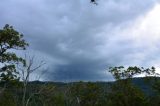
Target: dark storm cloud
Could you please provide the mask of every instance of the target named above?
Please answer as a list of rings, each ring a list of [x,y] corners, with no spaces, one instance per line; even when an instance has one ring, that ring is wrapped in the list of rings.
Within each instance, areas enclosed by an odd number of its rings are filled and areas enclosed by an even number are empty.
[[[97,63],[96,61],[91,61],[83,59],[83,60],[79,61],[81,60],[74,61],[74,63],[72,63],[65,65],[58,65],[55,70],[53,75],[49,76],[50,79],[56,80],[61,81],[59,80],[67,81],[84,80],[106,80],[107,76],[107,72],[104,72],[103,66],[104,67],[106,67],[106,64],[102,64],[102,61],[101,63]],[[104,60],[103,62],[104,63]],[[103,73],[105,74],[102,74]],[[97,77],[98,76],[100,77]]]
[[[30,49],[34,50],[43,54],[46,59],[50,57],[49,65],[50,63],[48,75],[49,80],[105,80],[111,76],[107,73],[105,73],[105,69],[110,66],[120,65],[126,63],[125,60],[127,55],[133,53],[133,47],[132,40],[130,41],[119,40],[115,41],[119,37],[116,35],[114,35],[114,31],[121,26],[126,26],[137,18],[145,14],[156,4],[156,0],[99,0],[99,5],[97,6],[90,4],[88,0],[2,0],[0,4],[0,27],[7,23],[12,25],[21,32],[24,33],[25,37],[29,42],[31,46]],[[113,43],[111,42],[113,39]]]

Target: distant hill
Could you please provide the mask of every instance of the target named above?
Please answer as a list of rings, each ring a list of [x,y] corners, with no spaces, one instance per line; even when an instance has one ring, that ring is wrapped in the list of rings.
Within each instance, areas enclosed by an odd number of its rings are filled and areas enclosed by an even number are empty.
[[[152,89],[153,83],[154,79],[155,81],[155,77],[151,77],[147,78],[143,77],[139,77],[135,78],[132,78],[132,81],[134,85],[138,87],[144,92],[146,93],[144,94],[151,95],[155,94],[154,90]],[[49,84],[54,85],[58,88],[59,87],[64,88],[68,85],[69,87],[69,85],[73,85],[78,83],[80,82],[70,82],[66,83],[62,82],[56,82],[52,81],[54,82],[50,81],[46,82],[38,81],[33,81],[29,83],[32,84],[41,84],[39,85],[43,84],[47,84],[45,83]],[[100,81],[96,81],[98,82],[91,82],[97,84],[99,86],[103,87],[105,90],[105,88],[109,89],[111,85],[115,83],[115,81],[106,82]],[[160,78],[156,78],[156,79],[160,80]],[[83,82],[84,84],[88,82]]]
[[[131,84],[126,80],[122,80],[117,83],[115,81],[105,82],[98,81],[96,82],[81,82],[83,81],[75,82],[70,82],[66,83],[62,82],[55,82],[49,81],[45,82],[41,81],[32,81],[28,83],[26,94],[26,99],[30,101],[28,106],[43,106],[44,102],[47,106],[159,106],[160,102],[160,98],[157,92],[154,91],[152,86],[154,85],[155,81],[156,80],[160,81],[160,78],[152,77],[147,77],[143,78],[132,78],[130,81],[133,83]],[[0,95],[0,106],[17,106],[22,106],[22,97],[24,97],[24,92],[23,94],[24,89],[21,82],[18,82],[13,85],[8,86],[3,90],[4,84],[0,84],[0,91],[2,91]],[[17,100],[17,102],[13,105],[14,104],[13,100]],[[12,103],[10,104],[5,105],[7,104],[6,103]],[[159,86],[157,83],[158,88],[159,90]],[[81,104],[79,104],[80,102],[81,100]]]

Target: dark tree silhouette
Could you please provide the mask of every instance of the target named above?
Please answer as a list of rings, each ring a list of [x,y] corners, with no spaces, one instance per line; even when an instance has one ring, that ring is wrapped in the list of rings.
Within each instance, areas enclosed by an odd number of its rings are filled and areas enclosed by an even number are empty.
[[[17,54],[12,51],[15,50],[25,50],[28,45],[23,38],[23,35],[21,34],[17,31],[11,26],[7,24],[6,24],[3,29],[0,29],[0,65],[1,63],[0,72],[0,81],[2,82],[6,82],[11,81],[15,79],[19,79],[17,78],[17,74],[18,74],[16,70],[15,64],[19,63],[23,63],[21,64],[25,65],[25,60],[21,57],[17,56]]]

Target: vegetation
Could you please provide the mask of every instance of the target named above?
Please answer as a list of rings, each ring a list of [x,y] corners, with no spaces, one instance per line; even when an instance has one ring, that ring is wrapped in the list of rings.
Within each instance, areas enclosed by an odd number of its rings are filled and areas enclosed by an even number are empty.
[[[25,50],[28,45],[28,43],[23,39],[23,35],[16,31],[12,26],[6,25],[0,32],[0,74],[0,106],[160,106],[160,78],[158,78],[154,67],[148,68],[131,67],[125,68],[123,66],[117,67],[113,67],[109,68],[109,72],[112,74],[116,81],[111,83],[112,82],[82,82],[64,83],[42,82],[36,81],[38,82],[29,82],[29,78],[30,74],[31,74],[45,64],[41,61],[40,64],[33,68],[34,58],[32,57],[28,59],[20,57],[13,51],[20,50]],[[143,74],[147,76],[143,79],[139,79],[136,83],[134,76],[139,74]],[[144,86],[148,86],[148,91],[142,87]],[[143,80],[143,82],[138,86],[138,82]],[[96,2],[93,0],[91,0],[91,2]],[[156,77],[149,77],[154,76]]]
[[[18,73],[16,69],[16,66],[15,65],[19,63],[23,63],[24,66],[25,64],[25,60],[23,58],[19,57],[13,52],[10,51],[13,50],[25,50],[28,45],[23,38],[23,35],[16,31],[16,29],[15,31],[11,25],[10,27],[7,23],[7,26],[6,24],[2,30],[0,30],[0,61],[1,65],[3,65],[1,69],[0,67],[0,78],[1,82],[4,82],[6,84],[10,82],[11,81],[19,80],[18,79],[17,75]]]

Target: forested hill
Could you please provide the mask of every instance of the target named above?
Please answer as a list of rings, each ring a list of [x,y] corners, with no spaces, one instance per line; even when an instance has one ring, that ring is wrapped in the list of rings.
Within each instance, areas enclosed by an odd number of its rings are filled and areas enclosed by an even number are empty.
[[[159,84],[160,78],[152,77],[149,77],[145,78],[136,78],[121,80],[116,81],[112,82],[81,82],[83,81],[77,82],[70,82],[66,83],[62,82],[47,82],[35,81],[29,82],[27,87],[26,96],[27,106],[45,106],[58,106],[125,106],[123,105],[130,106],[158,106],[160,100],[159,95]],[[23,91],[23,82],[16,82],[8,84],[4,89],[4,85],[1,83],[0,91],[1,90],[0,96],[1,98],[0,101],[0,106],[21,106],[22,100],[24,94]]]
[[[32,81],[29,83],[35,85],[39,84],[37,85],[41,84],[39,85],[50,84],[56,86],[58,89],[59,87],[64,88],[70,86],[76,85],[80,83],[86,84],[89,83],[95,84],[99,86],[100,87],[109,89],[115,82],[116,81],[107,81],[109,82],[104,81],[88,82],[78,81],[80,82],[61,82],[47,81],[49,82],[45,81],[47,82],[39,81]],[[150,95],[154,94],[154,88],[153,90],[154,85],[154,81],[156,80],[160,80],[160,77],[146,77],[148,78],[144,77],[139,77],[135,78],[132,78],[131,80],[132,84],[141,89],[145,94]]]

